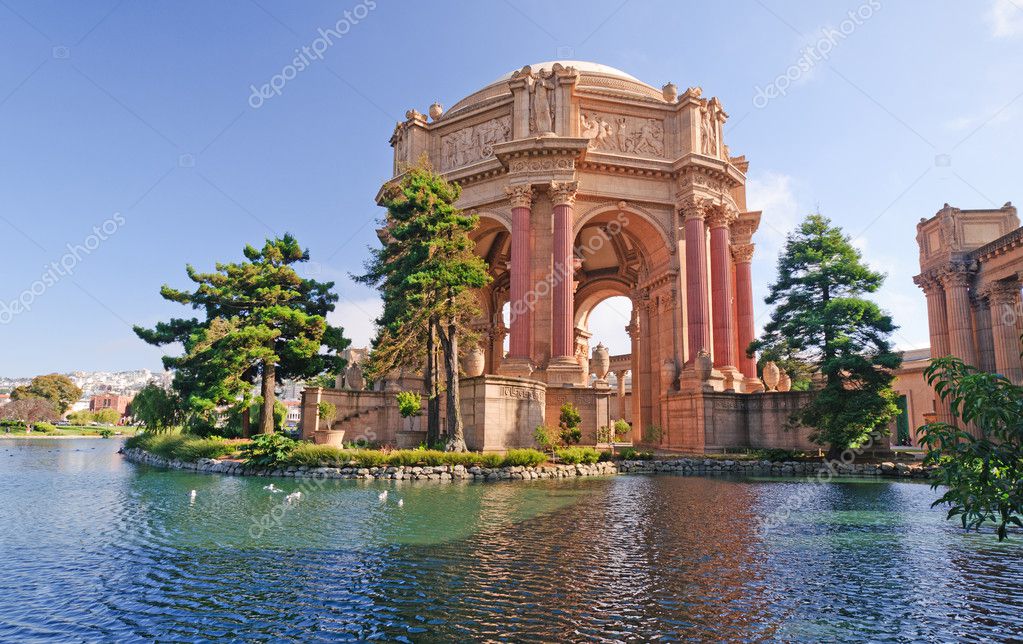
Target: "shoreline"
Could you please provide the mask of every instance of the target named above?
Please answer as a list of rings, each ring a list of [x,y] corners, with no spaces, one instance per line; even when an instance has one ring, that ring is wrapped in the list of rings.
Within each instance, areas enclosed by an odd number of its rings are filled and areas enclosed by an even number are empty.
[[[490,482],[509,480],[533,480],[628,474],[671,474],[689,476],[729,474],[778,477],[848,477],[869,479],[928,480],[931,469],[921,465],[889,462],[877,464],[836,464],[823,463],[715,460],[696,457],[638,461],[607,461],[590,464],[548,464],[534,467],[518,466],[487,468],[477,466],[451,465],[430,466],[324,467],[291,466],[276,468],[265,468],[250,466],[238,461],[211,459],[200,459],[194,462],[167,459],[138,448],[125,449],[119,451],[128,462],[169,469],[211,474],[276,478],[364,480],[412,480]]]

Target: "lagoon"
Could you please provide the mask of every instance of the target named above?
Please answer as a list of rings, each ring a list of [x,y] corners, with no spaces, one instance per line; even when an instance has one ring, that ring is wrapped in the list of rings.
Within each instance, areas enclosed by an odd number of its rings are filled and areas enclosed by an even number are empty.
[[[464,483],[272,480],[283,494],[264,490],[271,480],[167,471],[127,463],[117,452],[118,440],[68,439],[59,441],[0,440],[0,640],[198,640],[226,638],[260,641],[500,639],[546,641],[602,641],[694,638],[737,641],[948,641],[1023,638],[1023,537],[999,545],[992,534],[967,534],[930,504],[938,494],[920,482],[852,480],[820,485],[788,480],[643,475],[480,484]],[[785,521],[764,535],[756,527],[798,493],[803,502]],[[283,503],[284,493],[305,492],[297,506]]]

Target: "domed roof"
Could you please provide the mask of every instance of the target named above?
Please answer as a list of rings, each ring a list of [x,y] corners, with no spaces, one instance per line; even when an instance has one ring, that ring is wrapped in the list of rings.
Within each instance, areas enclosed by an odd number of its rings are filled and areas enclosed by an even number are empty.
[[[661,91],[616,68],[588,61],[561,60],[544,62],[528,65],[534,74],[541,70],[550,71],[555,64],[575,69],[579,74],[578,87],[593,92],[613,95],[635,100],[663,101]],[[448,116],[472,108],[482,106],[507,97],[511,93],[508,84],[518,69],[501,76],[482,89],[457,102],[444,116]]]
[[[567,60],[560,60],[556,61],[549,61],[528,65],[535,73],[541,69],[550,71],[554,64],[560,64],[564,67],[572,67],[581,72],[597,73],[614,76],[618,76],[636,82],[642,82],[633,76],[613,67],[597,63],[585,61]],[[494,83],[511,79],[512,75],[520,70],[516,69],[495,79]]]

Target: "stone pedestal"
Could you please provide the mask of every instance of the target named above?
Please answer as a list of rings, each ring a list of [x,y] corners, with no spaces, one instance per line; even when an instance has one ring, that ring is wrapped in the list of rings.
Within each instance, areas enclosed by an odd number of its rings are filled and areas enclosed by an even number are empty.
[[[515,378],[530,378],[534,372],[534,368],[530,360],[527,358],[512,357],[508,356],[502,362],[499,371],[500,375]]]
[[[466,444],[471,451],[505,451],[510,449],[534,446],[533,434],[536,427],[545,423],[546,384],[532,379],[486,375],[463,379],[460,388],[460,400]]]
[[[546,382],[550,385],[554,386],[569,385],[583,385],[585,381],[585,375],[581,366],[574,358],[563,357],[552,359],[546,370]]]

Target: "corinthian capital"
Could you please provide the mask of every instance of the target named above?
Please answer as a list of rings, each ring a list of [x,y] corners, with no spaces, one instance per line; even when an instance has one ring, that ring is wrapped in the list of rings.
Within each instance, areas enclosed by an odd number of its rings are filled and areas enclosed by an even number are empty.
[[[737,220],[738,214],[734,210],[725,205],[718,204],[708,207],[706,216],[708,224],[711,228],[722,228],[729,227],[733,221]]]
[[[996,282],[991,285],[989,292],[990,303],[994,306],[1016,306],[1020,297],[1021,288],[1019,282],[1014,280],[1006,282]]]
[[[513,185],[505,187],[505,191],[508,196],[513,208],[518,207],[530,208],[532,201],[532,187],[526,183],[519,185]]]
[[[686,220],[694,219],[703,220],[707,217],[708,211],[708,202],[689,196],[682,199],[678,205],[678,209],[683,218]]]
[[[731,249],[733,260],[737,263],[750,263],[754,254],[755,245],[751,243],[743,243],[741,244],[732,244]]]
[[[578,182],[564,182],[552,181],[549,186],[549,190],[552,201],[555,206],[565,205],[573,207],[578,187]]]
[[[973,280],[975,271],[970,267],[964,264],[954,264],[949,266],[941,273],[940,278],[941,282],[946,288],[951,287],[965,288],[970,286]]]

